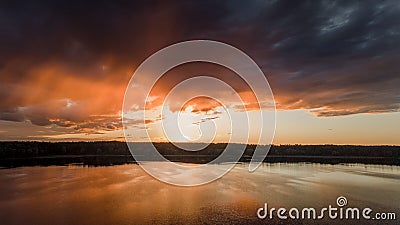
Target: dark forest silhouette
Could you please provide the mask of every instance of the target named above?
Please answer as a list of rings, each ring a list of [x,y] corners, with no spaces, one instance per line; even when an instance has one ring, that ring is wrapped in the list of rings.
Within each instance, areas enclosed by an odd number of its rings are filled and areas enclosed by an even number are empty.
[[[135,163],[134,159],[130,153],[126,143],[122,142],[110,141],[112,142],[0,142],[0,167],[7,167],[29,166],[44,165],[57,165],[80,164],[92,166],[102,166]],[[366,146],[344,145],[273,145],[264,161],[267,162],[306,162],[335,164],[340,163],[362,163],[369,164],[400,165],[400,146]],[[158,151],[167,159],[178,162],[205,163],[209,162],[216,158],[225,148],[226,144],[211,144],[202,150],[193,152],[182,150],[170,143],[156,143],[155,145]],[[247,147],[240,161],[245,162],[250,161],[256,146],[252,145],[243,146],[239,144],[235,144],[237,148]],[[140,142],[133,145],[140,147]]]

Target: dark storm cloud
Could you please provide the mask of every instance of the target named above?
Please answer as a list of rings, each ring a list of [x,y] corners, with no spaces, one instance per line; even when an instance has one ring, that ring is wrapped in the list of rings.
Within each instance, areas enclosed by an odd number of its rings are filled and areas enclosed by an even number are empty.
[[[119,2],[110,1],[93,3],[89,2],[59,1],[51,1],[23,2],[14,1],[3,5],[0,14],[2,50],[1,57],[3,63],[13,59],[28,58],[27,60],[37,63],[50,60],[58,60],[85,68],[103,57],[113,56],[125,63],[143,59],[154,51],[169,44],[192,38],[213,38],[237,45],[255,57],[264,57],[272,53],[278,54],[271,61],[276,67],[289,62],[295,66],[302,66],[304,59],[337,56],[375,56],[399,46],[399,7],[397,1],[351,1],[255,1],[244,4],[240,1],[229,1],[223,2],[205,1],[159,2],[143,1],[138,3],[133,1]]]
[[[157,50],[170,44],[191,39],[214,39],[234,45],[247,53],[261,66],[272,86],[280,109],[310,109],[319,116],[330,116],[363,113],[391,112],[399,110],[400,82],[400,5],[397,0],[385,1],[250,1],[179,1],[175,2],[131,1],[13,1],[3,2],[0,11],[0,98],[0,119],[5,120],[19,121],[24,119],[47,123],[52,119],[67,120],[65,115],[33,114],[23,114],[21,107],[44,104],[47,97],[52,101],[69,98],[76,102],[85,98],[85,91],[79,96],[67,93],[52,94],[52,85],[41,80],[33,82],[43,69],[50,76],[57,77],[61,81],[66,78],[82,79],[88,82],[107,79],[112,84],[119,83],[124,87],[132,72],[144,59]],[[50,93],[43,96],[39,94],[30,95],[28,85],[33,85]],[[90,120],[90,112],[86,117],[78,121]]]
[[[322,108],[314,111],[318,116],[327,116],[344,115],[356,113],[367,113],[400,111],[400,67],[398,63],[400,59],[400,5],[395,1],[275,1],[277,2],[258,3],[259,7],[249,6],[231,7],[238,8],[236,16],[231,16],[230,21],[237,21],[236,25],[232,32],[237,32],[238,36],[231,33],[230,37],[241,37],[243,30],[245,37],[252,36],[245,46],[267,74],[277,98],[280,108],[296,109],[301,108]],[[235,43],[240,47],[240,39]]]

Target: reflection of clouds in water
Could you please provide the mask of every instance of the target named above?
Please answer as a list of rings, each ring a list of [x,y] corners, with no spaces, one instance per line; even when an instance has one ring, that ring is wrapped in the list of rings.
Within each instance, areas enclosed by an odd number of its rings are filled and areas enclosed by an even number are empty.
[[[256,209],[266,202],[272,207],[326,206],[335,203],[337,196],[346,196],[350,203],[359,207],[368,206],[376,206],[376,210],[383,209],[390,211],[397,211],[400,200],[400,167],[390,167],[301,164],[263,164],[255,173],[248,173],[246,164],[239,164],[225,176],[212,183],[195,187],[180,187],[169,185],[152,178],[136,165],[127,165],[108,167],[73,167],[37,167],[0,170],[0,218],[6,218],[1,222],[13,224],[26,224],[26,221],[37,224],[50,223],[57,221],[68,223],[89,224],[98,223],[117,224],[144,223],[217,223],[235,221],[246,223],[253,223],[258,221],[254,215]],[[188,174],[179,170],[164,170],[165,174],[169,176],[173,175],[175,179],[195,179]],[[204,176],[205,169],[193,175]],[[162,164],[153,168],[163,170]]]
[[[127,180],[117,183],[113,183],[108,185],[108,188],[111,189],[115,190],[125,188],[125,187],[137,184],[141,182],[144,182],[147,178],[147,176],[143,175],[139,176],[137,176],[131,179]]]
[[[176,183],[184,185],[190,185],[194,183],[201,183],[209,178],[216,177],[220,174],[225,172],[227,167],[229,167],[229,165],[214,164],[194,165],[191,167],[186,165],[185,167],[170,167],[167,163],[159,162],[146,162],[146,170],[150,170],[150,174],[157,174],[158,178],[166,182],[171,183]]]
[[[5,174],[4,176],[12,178],[16,178],[23,177],[27,175],[26,173],[17,173],[13,174]]]

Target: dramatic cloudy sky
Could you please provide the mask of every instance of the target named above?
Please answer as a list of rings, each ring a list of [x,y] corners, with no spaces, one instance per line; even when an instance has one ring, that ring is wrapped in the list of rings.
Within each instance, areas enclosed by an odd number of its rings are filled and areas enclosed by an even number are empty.
[[[400,27],[400,5],[397,0],[367,1],[157,1],[5,1],[0,8],[0,140],[98,140],[121,139],[121,111],[124,92],[132,74],[141,62],[159,49],[181,41],[197,39],[208,39],[221,41],[239,48],[253,58],[265,73],[274,94],[278,110],[277,117],[277,129],[275,143],[400,144]],[[214,102],[197,101],[195,111],[206,111],[216,107]],[[185,74],[177,72],[174,79],[165,81],[163,87],[180,80]],[[208,65],[210,71],[221,71]]]

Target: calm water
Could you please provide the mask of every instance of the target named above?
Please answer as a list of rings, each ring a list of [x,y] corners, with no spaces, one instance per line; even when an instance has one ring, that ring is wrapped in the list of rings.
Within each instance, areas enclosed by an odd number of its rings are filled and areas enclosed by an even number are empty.
[[[162,183],[149,176],[137,165],[127,165],[108,167],[83,167],[77,166],[31,167],[0,170],[0,224],[128,224],[159,223],[167,224],[174,223],[196,224],[213,223],[296,223],[316,223],[322,221],[301,220],[297,221],[261,220],[256,217],[256,210],[267,202],[269,207],[313,207],[318,209],[330,205],[336,206],[336,197],[345,195],[349,206],[360,207],[369,207],[376,211],[396,212],[400,217],[400,167],[392,166],[297,164],[264,164],[254,173],[247,173],[247,164],[239,164],[224,177],[209,184],[196,187],[178,187]],[[398,221],[383,221],[387,223],[398,224]],[[338,223],[343,223],[343,221],[332,221]]]

